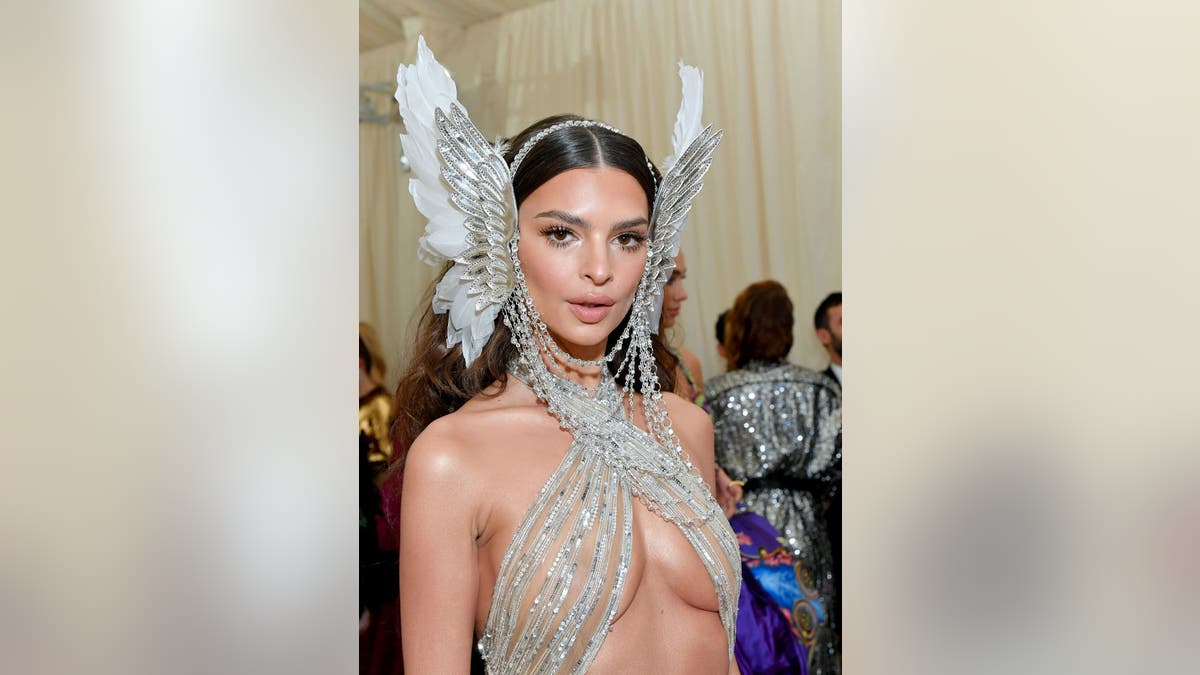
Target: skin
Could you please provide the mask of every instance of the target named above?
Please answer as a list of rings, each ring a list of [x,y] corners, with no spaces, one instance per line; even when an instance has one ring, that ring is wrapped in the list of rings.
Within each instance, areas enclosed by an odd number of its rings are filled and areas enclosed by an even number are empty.
[[[686,259],[681,251],[674,260],[675,268],[664,287],[663,308],[661,323],[661,330],[673,328],[676,324],[682,303],[689,297],[683,283],[687,275]],[[692,375],[697,391],[703,392],[703,375],[699,359],[694,353],[680,345],[678,349],[681,359]],[[682,370],[678,370],[676,376],[677,385],[676,392],[687,396],[687,383]]]
[[[662,328],[672,328],[675,324],[683,302],[689,297],[683,283],[687,276],[687,270],[686,261],[681,251],[674,260],[675,266],[669,279],[664,287],[662,322]]]
[[[687,267],[684,255],[681,251],[674,260],[676,266],[664,288],[663,310],[661,327],[664,331],[675,326],[683,302],[689,297],[683,283],[687,276]],[[728,518],[736,512],[736,505],[742,498],[742,483],[734,481],[717,465],[715,469],[714,485],[716,498]],[[677,349],[682,360],[692,374],[695,387],[699,392],[703,392],[703,375],[699,359],[694,353],[680,345]],[[676,393],[685,396],[689,395],[687,381],[681,368],[676,373]]]
[[[830,361],[838,366],[842,366],[842,306],[838,305],[827,310],[830,329],[816,329],[816,335],[828,354]]]
[[[511,377],[502,391],[497,383],[453,413],[432,422],[413,444],[406,459],[401,516],[400,591],[405,668],[418,673],[468,673],[471,648],[486,623],[493,589],[505,549],[543,483],[557,467],[572,439],[526,385]],[[565,171],[535,190],[519,207],[519,254],[534,303],[560,347],[576,358],[595,359],[603,355],[607,337],[627,313],[645,263],[648,210],[645,194],[635,179],[620,170],[606,167]],[[737,673],[736,664],[726,662],[726,641],[713,585],[698,556],[677,528],[652,514],[635,498],[633,558],[616,620],[589,673]],[[667,392],[663,398],[679,438],[699,474],[715,489],[711,422],[699,408]],[[571,308],[573,298],[604,296],[612,301],[612,310],[599,321],[582,321]],[[596,383],[599,373],[568,368],[568,375],[587,386]]]

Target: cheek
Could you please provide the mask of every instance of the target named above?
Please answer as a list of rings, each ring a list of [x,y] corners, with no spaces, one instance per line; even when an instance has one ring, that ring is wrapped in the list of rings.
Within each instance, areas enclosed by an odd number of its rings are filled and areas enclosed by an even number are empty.
[[[558,269],[542,251],[538,250],[538,241],[530,241],[527,247],[524,242],[518,245],[518,256],[527,281],[530,293],[535,296],[540,295],[541,291],[555,285],[555,276]],[[522,233],[523,238],[526,233]]]
[[[634,256],[630,255],[624,263],[622,267],[622,277],[625,281],[625,284],[632,290],[636,289],[639,282],[645,269],[646,255],[640,255]]]

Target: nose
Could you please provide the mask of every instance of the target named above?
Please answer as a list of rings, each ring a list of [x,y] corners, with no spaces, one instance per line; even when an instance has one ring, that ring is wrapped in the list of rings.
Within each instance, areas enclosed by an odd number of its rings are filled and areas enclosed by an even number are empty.
[[[603,242],[585,247],[583,271],[583,276],[591,281],[594,285],[601,286],[611,280],[613,276],[612,266],[606,246]]]

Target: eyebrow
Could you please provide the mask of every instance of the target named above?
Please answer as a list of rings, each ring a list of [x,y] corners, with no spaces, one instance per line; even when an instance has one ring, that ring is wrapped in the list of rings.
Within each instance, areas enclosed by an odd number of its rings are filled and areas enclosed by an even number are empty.
[[[548,210],[537,214],[535,218],[549,217],[557,219],[569,224],[585,228],[590,228],[592,224],[576,215],[557,210]],[[611,231],[626,229],[649,224],[649,222],[644,216],[619,222],[610,227]]]

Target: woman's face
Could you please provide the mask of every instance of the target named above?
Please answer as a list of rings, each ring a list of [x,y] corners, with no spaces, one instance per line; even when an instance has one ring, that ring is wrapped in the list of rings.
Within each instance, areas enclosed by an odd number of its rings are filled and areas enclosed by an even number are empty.
[[[671,276],[664,287],[662,322],[663,328],[670,328],[674,326],[682,303],[688,296],[683,284],[687,271],[685,260],[682,251],[675,257],[675,267]]]
[[[613,167],[577,168],[559,174],[529,194],[518,210],[520,234],[518,252],[532,300],[551,334],[567,352],[579,358],[594,359],[603,354],[608,336],[628,314],[645,265],[649,232],[649,209],[645,192],[631,175]]]

